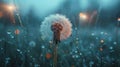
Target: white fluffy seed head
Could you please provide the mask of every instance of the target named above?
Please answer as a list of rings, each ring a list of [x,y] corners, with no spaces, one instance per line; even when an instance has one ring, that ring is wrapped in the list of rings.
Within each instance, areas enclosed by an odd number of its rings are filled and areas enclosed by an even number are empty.
[[[63,28],[61,32],[60,39],[61,40],[67,39],[71,34],[72,32],[72,25],[69,20],[69,19],[62,15],[56,14],[55,15],[51,15],[45,18],[45,19],[40,26],[40,30],[42,37],[42,39],[46,39],[51,40],[53,37],[53,33],[51,29],[51,25],[55,23],[60,23],[61,24]]]

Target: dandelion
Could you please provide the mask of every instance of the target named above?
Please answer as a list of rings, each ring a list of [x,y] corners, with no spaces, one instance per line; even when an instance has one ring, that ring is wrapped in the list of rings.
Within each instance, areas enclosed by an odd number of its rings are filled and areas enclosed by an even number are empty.
[[[45,19],[42,23],[40,27],[40,31],[42,36],[42,39],[46,39],[51,40],[53,37],[53,33],[51,29],[51,26],[55,23],[59,23],[59,24],[63,26],[61,27],[63,27],[61,32],[60,39],[61,40],[67,39],[71,34],[72,30],[72,25],[69,20],[69,19],[62,15],[57,14],[55,15],[51,15],[45,18]]]

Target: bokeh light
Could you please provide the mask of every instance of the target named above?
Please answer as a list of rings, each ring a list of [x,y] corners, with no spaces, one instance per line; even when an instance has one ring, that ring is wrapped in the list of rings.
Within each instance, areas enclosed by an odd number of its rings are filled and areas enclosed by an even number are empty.
[[[11,11],[14,11],[15,10],[15,6],[11,5],[7,6],[7,9]]]
[[[104,43],[104,40],[99,41],[102,43]]]
[[[50,59],[52,57],[51,53],[46,53],[46,59]]]
[[[20,30],[18,29],[16,29],[14,33],[17,35],[20,34]]]
[[[118,18],[118,21],[120,21],[120,18]]]
[[[87,20],[88,16],[87,18],[87,14],[83,13],[80,13],[79,16],[81,20]]]

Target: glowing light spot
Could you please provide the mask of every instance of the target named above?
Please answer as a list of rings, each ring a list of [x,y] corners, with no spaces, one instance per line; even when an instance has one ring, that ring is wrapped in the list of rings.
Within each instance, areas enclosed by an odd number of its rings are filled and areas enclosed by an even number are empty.
[[[82,55],[82,53],[79,54]]]
[[[15,6],[11,5],[6,8],[9,8],[7,9],[11,11],[15,10]]]
[[[40,47],[44,49],[46,47],[43,45]]]
[[[120,21],[120,18],[118,18],[118,21]]]
[[[54,42],[50,41],[48,42],[51,44]]]
[[[77,30],[76,26],[75,29],[76,30]]]
[[[21,32],[20,31],[19,29],[16,29],[14,33],[17,35]]]
[[[104,43],[104,40],[99,41],[102,43]]]
[[[20,52],[20,49],[17,49],[18,52]]]
[[[102,36],[104,33],[105,32],[101,32]]]
[[[94,33],[90,34],[93,36],[96,34]]]
[[[11,31],[7,31],[7,34],[11,34]]]
[[[114,45],[118,44],[116,43],[118,42],[113,42]]]
[[[49,53],[47,53],[46,56],[47,59],[49,59],[53,56]]]
[[[79,58],[79,56],[77,55],[74,57]]]
[[[87,19],[87,15],[83,13],[80,13],[79,16],[81,20],[86,20]]]
[[[112,47],[108,48],[112,50],[114,48]]]
[[[76,38],[76,40],[79,40],[79,38]]]
[[[78,53],[78,51],[75,51],[75,53]]]

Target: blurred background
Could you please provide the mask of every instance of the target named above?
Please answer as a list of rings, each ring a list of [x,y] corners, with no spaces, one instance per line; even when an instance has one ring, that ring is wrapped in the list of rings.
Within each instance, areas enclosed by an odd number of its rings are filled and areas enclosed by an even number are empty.
[[[59,14],[64,15],[71,21],[72,25],[72,34],[68,39],[63,41],[59,44],[58,51],[58,60],[57,67],[107,67],[105,66],[112,67],[120,67],[120,15],[120,0],[0,0],[0,67],[52,67],[53,65],[53,54],[52,48],[53,50],[53,44],[52,40],[48,40],[41,38],[40,26],[41,24],[47,16],[55,14]]]

